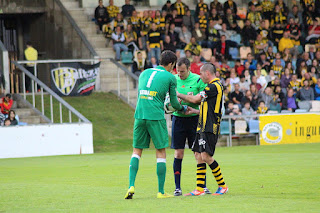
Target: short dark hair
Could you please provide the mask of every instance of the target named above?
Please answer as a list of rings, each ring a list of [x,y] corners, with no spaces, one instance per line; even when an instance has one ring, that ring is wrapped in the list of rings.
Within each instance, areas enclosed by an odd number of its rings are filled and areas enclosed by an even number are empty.
[[[260,101],[259,102],[259,106],[260,104],[260,103],[264,103],[264,104],[266,103],[262,100]]]
[[[7,97],[11,99],[11,94],[6,94],[6,98]]]
[[[249,102],[248,100],[244,102],[244,104],[245,106],[248,102],[250,105],[250,100]]]
[[[177,61],[177,65],[180,66],[182,66],[184,63],[188,69],[190,67],[190,63],[189,59],[185,58],[187,57],[183,57],[181,58]]]
[[[166,66],[170,64],[170,63],[175,64],[177,61],[177,57],[175,53],[173,51],[169,50],[164,50],[166,51],[163,51],[160,57],[160,65],[162,65]]]
[[[27,41],[26,44],[26,45],[31,46],[32,46],[32,42],[31,41]]]

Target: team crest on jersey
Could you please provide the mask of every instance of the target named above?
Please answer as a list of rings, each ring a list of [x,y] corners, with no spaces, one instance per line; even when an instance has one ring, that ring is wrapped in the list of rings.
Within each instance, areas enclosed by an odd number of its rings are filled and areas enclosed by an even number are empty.
[[[61,93],[65,95],[69,95],[72,91],[76,84],[77,78],[75,78],[75,74],[77,73],[77,69],[69,67],[61,67],[51,70],[51,72],[52,78],[56,87]]]

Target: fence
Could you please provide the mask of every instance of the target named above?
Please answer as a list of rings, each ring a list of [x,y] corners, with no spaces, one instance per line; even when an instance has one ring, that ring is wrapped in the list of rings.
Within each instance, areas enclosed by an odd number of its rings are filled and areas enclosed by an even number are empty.
[[[9,59],[8,52],[3,44],[0,39],[0,81],[4,79],[5,85],[2,85],[4,87],[5,91],[9,92],[10,91],[9,76]],[[1,81],[0,84],[1,85]],[[1,86],[0,87],[1,90]]]

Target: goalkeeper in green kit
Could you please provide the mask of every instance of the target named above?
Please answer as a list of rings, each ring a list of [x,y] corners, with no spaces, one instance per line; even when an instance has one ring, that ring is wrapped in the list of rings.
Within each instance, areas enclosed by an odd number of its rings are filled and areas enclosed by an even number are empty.
[[[177,98],[176,91],[177,85],[176,78],[170,73],[175,66],[177,59],[176,55],[171,51],[165,51],[161,54],[160,61],[160,66],[146,70],[139,76],[138,99],[135,114],[135,118],[133,136],[133,152],[130,163],[129,170],[129,188],[125,196],[125,199],[132,199],[135,190],[134,185],[139,166],[139,162],[143,149],[149,148],[150,140],[151,138],[156,149],[158,185],[158,191],[157,198],[167,198],[174,196],[164,193],[164,186],[166,174],[166,153],[165,148],[169,146],[168,138],[168,134],[166,122],[164,115],[164,101],[167,93],[169,92],[172,107],[181,112],[186,112],[188,106],[181,106]]]

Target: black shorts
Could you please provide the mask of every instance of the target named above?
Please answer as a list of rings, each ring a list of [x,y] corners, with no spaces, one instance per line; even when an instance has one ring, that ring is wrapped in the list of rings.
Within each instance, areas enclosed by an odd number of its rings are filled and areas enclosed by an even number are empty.
[[[183,117],[173,116],[172,119],[172,133],[171,148],[176,149],[185,149],[186,139],[188,139],[188,144],[189,148],[191,148],[196,136],[196,130],[198,122],[198,116],[187,117]]]
[[[205,132],[201,132],[203,133],[197,133],[196,136],[194,143],[193,141],[192,151],[200,153],[205,152],[212,156],[214,155],[215,149],[218,139],[218,137],[219,135],[211,133]]]

